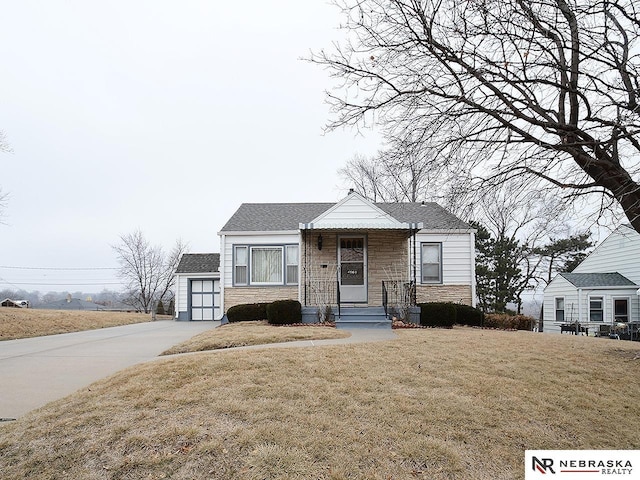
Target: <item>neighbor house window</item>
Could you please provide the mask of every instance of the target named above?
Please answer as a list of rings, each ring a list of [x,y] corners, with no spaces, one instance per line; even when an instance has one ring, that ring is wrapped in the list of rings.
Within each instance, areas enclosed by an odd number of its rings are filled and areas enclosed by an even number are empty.
[[[421,259],[422,271],[421,275],[422,283],[442,283],[442,243],[423,243],[421,246]]]
[[[283,284],[283,247],[251,247],[251,284]]]
[[[615,322],[629,322],[629,302],[628,298],[617,298],[613,300],[614,304],[614,316]]]
[[[601,322],[604,320],[603,309],[603,297],[590,297],[589,302],[589,321]]]
[[[564,311],[564,297],[556,297],[555,300],[555,318],[556,322],[564,322],[565,318]]]
[[[234,249],[234,284],[239,285],[248,285],[248,247],[244,246],[236,246]]]
[[[299,254],[299,250],[297,245],[288,245],[286,248],[286,283],[290,285],[298,284],[298,276]]]

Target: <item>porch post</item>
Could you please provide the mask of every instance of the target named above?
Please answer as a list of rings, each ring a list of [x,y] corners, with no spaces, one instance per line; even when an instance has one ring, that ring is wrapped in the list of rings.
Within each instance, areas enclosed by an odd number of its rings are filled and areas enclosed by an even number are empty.
[[[412,230],[413,236],[412,234],[413,240],[413,296],[412,300],[414,305],[418,304],[417,303],[417,262],[416,264],[417,259],[417,255],[416,250],[417,250],[416,241],[417,228],[413,227]]]
[[[304,266],[304,286],[303,284],[304,292],[304,306],[307,306],[307,288],[308,278],[307,280],[308,272],[307,247],[306,234],[306,229],[302,229],[302,238],[304,246],[304,259],[305,257]]]

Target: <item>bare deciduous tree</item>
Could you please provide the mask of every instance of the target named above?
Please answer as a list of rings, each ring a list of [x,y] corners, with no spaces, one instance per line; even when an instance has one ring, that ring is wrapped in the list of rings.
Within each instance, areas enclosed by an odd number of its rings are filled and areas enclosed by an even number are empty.
[[[5,210],[7,206],[8,198],[8,194],[2,191],[0,187],[0,221],[2,218]],[[12,151],[6,139],[4,132],[0,131],[0,152],[7,153]]]
[[[402,149],[398,148],[380,152],[376,155],[369,158],[356,154],[338,173],[349,188],[353,188],[359,193],[375,202],[414,202],[422,200],[434,199],[428,190],[436,184],[432,174],[430,159],[412,154],[412,149]]]
[[[121,235],[119,244],[112,247],[116,253],[120,268],[120,276],[126,281],[128,292],[128,303],[144,312],[149,313],[155,301],[164,300],[171,291],[174,283],[174,274],[181,256],[189,247],[178,239],[168,256],[161,247],[152,245],[144,236],[141,231],[137,230],[131,234]]]
[[[310,61],[326,66],[341,83],[328,97],[336,116],[328,128],[374,122],[383,129],[388,141],[423,146],[438,153],[430,157],[433,167],[452,166],[448,171],[494,183],[517,177],[553,184],[573,196],[600,194],[607,205],[619,204],[636,230],[640,232],[640,102],[640,58],[638,52],[640,21],[636,0],[400,0],[340,0],[336,3],[344,10],[348,40],[331,52],[321,51],[311,55]]]

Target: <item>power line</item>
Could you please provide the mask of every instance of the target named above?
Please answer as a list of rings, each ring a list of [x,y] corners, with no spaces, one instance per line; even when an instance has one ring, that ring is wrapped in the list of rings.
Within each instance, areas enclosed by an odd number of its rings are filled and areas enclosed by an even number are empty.
[[[109,282],[87,283],[50,283],[28,282],[11,282],[1,281],[0,283],[2,283],[15,286],[20,285],[28,285],[51,286],[82,286],[105,285],[124,285],[120,282]]]
[[[47,270],[70,271],[82,271],[105,270],[118,270],[118,267],[38,267],[16,266],[10,266],[0,265],[0,268],[10,269],[31,270]]]

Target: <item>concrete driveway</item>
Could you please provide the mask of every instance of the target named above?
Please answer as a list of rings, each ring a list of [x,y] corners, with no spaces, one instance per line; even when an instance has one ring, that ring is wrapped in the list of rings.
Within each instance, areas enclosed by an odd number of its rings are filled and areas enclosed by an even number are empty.
[[[0,418],[17,418],[32,410],[72,393],[85,386],[129,366],[153,359],[163,351],[197,334],[217,326],[220,322],[191,322],[157,321],[81,332],[0,342]]]

